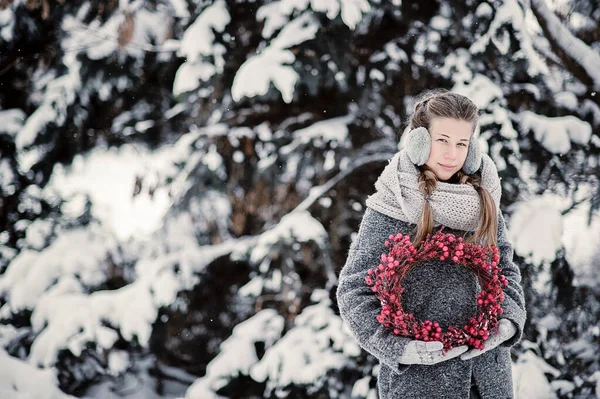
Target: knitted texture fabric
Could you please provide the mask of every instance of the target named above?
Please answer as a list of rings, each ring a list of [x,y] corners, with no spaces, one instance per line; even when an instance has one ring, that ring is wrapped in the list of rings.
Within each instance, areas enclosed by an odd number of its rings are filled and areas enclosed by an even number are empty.
[[[412,163],[418,166],[424,165],[427,161],[429,157],[431,149],[431,137],[427,129],[423,127],[419,127],[408,132],[408,135],[406,141],[406,152]]]
[[[406,365],[399,362],[411,338],[398,336],[377,321],[376,317],[381,310],[381,303],[364,280],[368,270],[380,263],[380,255],[390,249],[384,246],[388,236],[395,233],[412,234],[417,226],[391,217],[367,207],[356,237],[351,244],[345,264],[340,272],[336,294],[340,316],[361,347],[379,360],[380,366],[377,385],[380,399],[413,398],[468,399],[472,380],[483,399],[513,398],[510,347],[521,338],[526,318],[526,312],[519,268],[512,261],[513,249],[506,237],[506,229],[502,213],[498,211],[498,247],[500,251],[500,266],[509,283],[503,290],[506,298],[501,305],[504,311],[501,317],[512,321],[517,329],[516,335],[495,348],[467,360],[455,358],[431,365]],[[403,298],[408,310],[421,319],[438,320],[445,325],[451,324],[460,325],[476,312],[476,295],[479,289],[475,276],[464,268],[446,260],[432,259],[413,269],[403,282],[404,291]],[[445,229],[463,238],[472,233],[464,231]]]
[[[426,198],[418,188],[419,170],[411,161],[405,149],[395,154],[375,183],[376,192],[367,198],[366,206],[393,218],[414,224],[418,222]],[[429,201],[432,209],[436,226],[443,225],[453,229],[468,231],[476,231],[480,216],[480,200],[477,192],[470,184],[454,184],[438,181]],[[481,170],[482,185],[491,195],[498,210],[501,194],[501,185],[496,166],[488,155],[482,153],[482,163]]]
[[[469,144],[467,156],[464,163],[462,169],[465,173],[469,174],[473,174],[478,171],[481,166],[483,154],[479,145],[476,138],[472,138]]]

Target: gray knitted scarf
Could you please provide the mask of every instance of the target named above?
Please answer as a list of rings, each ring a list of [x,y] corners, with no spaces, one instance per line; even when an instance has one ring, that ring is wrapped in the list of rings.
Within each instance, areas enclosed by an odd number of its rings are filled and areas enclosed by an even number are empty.
[[[418,223],[425,200],[425,195],[418,190],[419,170],[410,160],[405,150],[401,150],[390,160],[375,184],[376,192],[368,197],[366,201],[367,206],[390,217],[414,224]],[[455,184],[438,181],[435,189],[431,195],[429,200],[433,213],[435,226],[443,225],[453,229],[465,231],[476,231],[480,216],[480,200],[477,192],[470,184]],[[498,210],[501,196],[501,185],[496,166],[488,155],[482,154],[482,165],[480,171],[482,179],[482,185],[491,195]]]

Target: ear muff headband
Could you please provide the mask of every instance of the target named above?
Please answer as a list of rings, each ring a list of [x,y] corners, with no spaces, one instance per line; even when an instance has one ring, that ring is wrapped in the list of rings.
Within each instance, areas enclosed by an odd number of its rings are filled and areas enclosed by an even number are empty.
[[[409,131],[407,135],[406,143],[405,147],[410,160],[417,166],[421,166],[425,164],[429,157],[431,149],[431,136],[426,128],[422,127],[418,127]],[[481,167],[482,157],[481,151],[478,143],[476,139],[472,137],[469,144],[467,155],[465,162],[462,168],[463,172],[469,175],[473,174]]]

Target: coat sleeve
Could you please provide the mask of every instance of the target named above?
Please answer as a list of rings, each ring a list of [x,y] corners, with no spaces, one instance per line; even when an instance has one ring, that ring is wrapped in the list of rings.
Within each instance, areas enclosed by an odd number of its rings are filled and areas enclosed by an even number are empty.
[[[411,339],[394,335],[390,329],[383,326],[375,317],[381,312],[381,303],[365,280],[368,269],[380,264],[380,256],[386,248],[384,244],[386,238],[391,232],[386,232],[385,224],[381,223],[378,212],[367,208],[360,225],[357,238],[351,244],[346,262],[340,273],[336,295],[341,318],[348,327],[361,347],[398,374],[405,372],[411,366],[398,363],[406,345]]]
[[[510,347],[514,345],[521,339],[526,319],[526,310],[523,289],[521,285],[521,276],[519,267],[513,261],[513,247],[507,238],[505,221],[501,211],[498,215],[498,246],[500,253],[500,265],[502,272],[508,280],[508,285],[503,288],[505,297],[502,303],[503,312],[502,317],[512,321],[517,328],[516,334],[510,339],[502,343],[501,346]]]

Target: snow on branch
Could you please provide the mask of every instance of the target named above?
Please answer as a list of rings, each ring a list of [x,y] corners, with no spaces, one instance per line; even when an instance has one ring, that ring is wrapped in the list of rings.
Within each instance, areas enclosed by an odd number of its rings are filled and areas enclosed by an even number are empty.
[[[8,317],[13,307],[34,309],[31,319],[33,329],[38,335],[33,343],[29,360],[32,364],[49,367],[55,364],[59,350],[67,349],[77,356],[82,353],[88,342],[96,342],[100,350],[110,350],[118,337],[117,331],[127,341],[136,341],[143,346],[147,346],[158,314],[158,308],[173,304],[180,291],[193,289],[199,282],[198,273],[216,259],[225,256],[259,262],[271,253],[271,248],[283,240],[297,242],[314,240],[322,244],[326,237],[326,233],[322,225],[306,212],[295,212],[285,216],[279,224],[258,236],[232,240],[212,246],[198,246],[192,238],[183,242],[180,238],[178,249],[164,254],[152,253],[137,262],[136,267],[137,280],[118,290],[103,290],[86,295],[81,279],[92,283],[105,273],[102,260],[110,247],[102,243],[112,241],[98,238],[93,240],[98,248],[97,256],[90,258],[91,237],[85,244],[73,244],[75,236],[65,234],[46,250],[38,255],[30,251],[24,252],[10,264],[0,283],[4,293],[9,293],[7,303],[2,309],[3,316]],[[26,288],[35,288],[35,294],[25,295]],[[90,232],[73,233],[88,237]],[[69,250],[65,243],[70,243],[74,249]],[[47,269],[40,269],[34,265],[44,265]]]
[[[383,163],[391,158],[394,154],[392,151],[375,154],[356,156],[348,166],[326,182],[319,186],[312,187],[309,196],[302,201],[295,209],[297,211],[303,211],[309,209],[318,199],[324,195],[339,182],[363,166],[372,163]]]
[[[557,54],[564,60],[567,67],[578,79],[587,84],[591,84],[594,90],[600,90],[600,71],[598,67],[600,64],[600,56],[597,51],[593,49],[572,34],[567,27],[564,26],[559,19],[547,6],[545,0],[530,0],[532,9],[542,28],[547,38],[557,50]]]
[[[561,375],[560,371],[548,364],[544,359],[539,357],[531,350],[528,350],[521,355],[513,366],[514,386],[514,390],[515,398],[542,399],[556,399],[557,397],[550,383],[546,374],[551,374],[556,380]]]
[[[12,168],[8,159],[4,158],[5,159],[0,160],[0,196],[7,197],[15,193],[18,183],[17,179],[18,177]],[[1,251],[0,253],[0,259],[2,256]]]
[[[9,355],[4,349],[12,340],[17,338],[19,334],[15,328],[9,325],[0,325],[0,398],[27,399],[74,399],[74,397],[63,393],[57,386],[56,370],[40,370],[35,366]]]
[[[57,378],[53,369],[42,370],[24,361],[15,358],[6,353],[3,349],[0,349],[0,397],[4,398],[21,399],[75,399],[75,397],[64,393],[58,388]]]
[[[32,324],[34,331],[40,333],[32,345],[30,359],[32,363],[48,367],[54,364],[58,350],[67,349],[77,356],[84,349],[87,342],[96,342],[100,349],[109,350],[118,337],[116,331],[127,341],[136,341],[143,346],[147,346],[158,314],[158,308],[172,304],[180,291],[192,289],[199,281],[198,273],[216,259],[230,254],[241,247],[245,248],[252,247],[257,239],[251,238],[230,241],[212,246],[184,246],[178,251],[161,255],[152,254],[136,263],[137,278],[133,283],[116,290],[101,290],[88,295],[78,292],[72,281],[47,292],[32,314]]]
[[[6,133],[10,136],[15,136],[22,127],[23,123],[26,118],[25,112],[20,109],[7,109],[5,110],[0,110],[0,133]]]
[[[507,108],[506,100],[502,88],[486,76],[478,73],[466,80],[462,79],[458,80],[452,89],[452,91],[466,96],[472,99],[482,112],[479,117],[479,121],[477,129],[481,134],[477,133],[480,144],[492,157],[500,171],[506,169],[507,163],[515,160],[515,155],[518,156],[520,150],[516,141],[518,134],[514,128],[511,119],[511,113]],[[500,135],[508,140],[494,142],[488,149],[490,143],[486,139],[497,130],[499,130]],[[499,154],[504,146],[509,146],[512,150],[513,154],[507,158]],[[466,69],[466,60],[458,64],[463,64]],[[469,57],[468,54],[462,53],[463,57]]]
[[[551,118],[528,111],[523,111],[518,116],[521,129],[526,132],[533,129],[535,139],[541,143],[543,147],[552,153],[557,154],[563,154],[567,152],[571,149],[571,141],[581,145],[587,145],[591,139],[592,133],[592,127],[587,123],[572,115]]]
[[[170,23],[165,23],[170,17],[169,13],[164,9],[153,11],[144,8],[142,2],[135,2],[132,7],[119,8],[103,25],[97,18],[88,23],[82,21],[87,17],[88,7],[83,7],[76,16],[66,15],[62,23],[62,28],[66,36],[61,42],[61,46],[64,52],[84,53],[90,60],[97,60],[109,57],[119,50],[133,57],[140,58],[148,52],[174,52],[177,48],[177,42],[168,39],[170,32]]]
[[[46,131],[47,125],[52,124],[59,126],[63,126],[67,121],[67,115],[68,109],[77,99],[77,94],[80,90],[82,86],[80,71],[80,63],[72,53],[65,56],[64,62],[68,69],[68,73],[55,79],[48,83],[42,103],[27,119],[23,127],[17,134],[15,138],[15,142],[18,152],[18,159],[21,169],[26,172],[30,170],[33,165],[40,161],[44,154],[38,149],[30,147],[37,141],[38,136]]]
[[[259,95],[264,95],[268,92],[271,83],[280,91],[286,104],[293,100],[294,88],[300,77],[291,65],[296,59],[294,54],[289,48],[315,38],[319,27],[316,17],[312,13],[306,12],[287,24],[269,46],[265,48],[258,54],[252,57],[242,64],[235,76],[231,91],[233,100],[240,101],[244,96],[251,97]]]
[[[14,37],[15,17],[15,10],[20,6],[20,2],[13,1],[8,3],[8,5],[2,5],[6,8],[0,9],[0,39],[7,43],[12,41]]]
[[[215,41],[214,31],[222,33],[230,22],[231,18],[224,1],[219,0],[205,9],[187,29],[183,35],[178,55],[187,59],[179,68],[173,84],[173,94],[175,95],[194,90],[199,87],[200,81],[208,82],[213,75],[222,73],[224,69],[226,48],[221,44]]]
[[[371,10],[371,6],[367,0],[335,0],[331,1],[313,0],[280,0],[261,6],[257,12],[257,21],[264,21],[264,25],[262,35],[265,39],[270,38],[273,34],[287,23],[290,15],[296,11],[301,12],[305,11],[309,5],[313,11],[323,13],[331,20],[337,18],[341,10],[341,16],[342,20],[350,29],[354,29],[365,13],[367,13]]]
[[[514,29],[516,38],[520,44],[520,49],[512,55],[516,59],[523,58],[527,60],[530,75],[544,74],[548,74],[548,68],[544,62],[533,47],[532,40],[525,26],[525,16],[523,11],[516,0],[506,0],[497,9],[493,20],[488,30],[477,40],[470,46],[469,53],[483,53],[490,42],[495,45],[503,55],[509,55],[510,45],[510,39],[507,32],[503,30],[506,25],[510,25]],[[486,3],[482,3],[481,7],[490,8]]]
[[[277,30],[282,29],[271,43],[245,62],[239,69],[234,79],[231,91],[234,100],[239,102],[244,96],[251,97],[259,95],[265,95],[269,90],[271,83],[280,91],[285,102],[289,103],[293,100],[294,88],[300,77],[291,65],[296,59],[295,55],[289,48],[315,38],[319,28],[319,23],[315,13],[323,13],[330,19],[334,19],[341,13],[342,20],[349,28],[354,29],[356,25],[371,8],[367,0],[335,0],[331,1],[311,0],[280,0],[261,7],[257,12],[257,21],[264,21],[264,26],[262,34],[265,39],[270,38]],[[303,12],[300,16],[290,22],[288,17],[295,12]],[[308,10],[309,3],[312,10]]]
[[[360,356],[361,350],[356,341],[348,332],[339,316],[335,315],[331,307],[331,302],[327,290],[316,290],[311,298],[317,304],[306,307],[294,320],[294,327],[272,346],[266,352],[263,358],[251,368],[250,374],[254,380],[261,382],[267,381],[267,391],[284,390],[289,384],[308,385],[312,388],[319,389],[326,381],[328,371],[341,369],[345,366],[348,357]]]
[[[272,246],[283,241],[294,242],[303,242],[314,241],[318,244],[323,247],[328,236],[327,232],[321,223],[312,217],[308,211],[292,211],[284,216],[276,226],[264,232],[258,237],[258,241],[250,253],[250,261],[255,264],[259,263],[269,254]]]
[[[129,41],[124,44],[120,39],[120,30],[127,21],[127,17],[121,12],[114,13],[104,25],[96,18],[88,24],[83,22],[87,8],[83,7],[76,17],[67,14],[61,22],[61,28],[66,36],[60,43],[64,53],[63,60],[67,73],[48,82],[40,105],[26,120],[22,129],[16,134],[15,141],[18,151],[18,161],[23,171],[27,172],[44,157],[45,153],[52,149],[52,144],[36,145],[39,136],[45,133],[49,125],[64,126],[68,121],[70,107],[81,102],[82,108],[80,118],[85,119],[87,103],[92,96],[90,92],[97,92],[101,98],[111,91],[107,89],[107,84],[96,80],[82,81],[80,55],[84,54],[88,59],[97,60],[108,57],[121,48],[129,55],[140,58],[148,51],[157,51],[149,42],[164,43],[169,33],[169,24],[163,23],[167,15],[162,12],[152,12],[142,8],[133,13],[129,22],[131,31],[128,33]],[[162,50],[173,51],[176,42],[170,42],[171,47],[166,47]]]
[[[581,200],[580,205],[570,208],[567,214],[563,209],[563,234],[562,238],[565,251],[565,257],[576,277],[573,283],[575,285],[594,287],[600,280],[600,269],[597,264],[600,259],[600,250],[597,244],[600,240],[600,213],[591,209],[593,202],[589,200],[596,189],[593,184],[586,185],[580,184],[577,193]]]
[[[528,259],[533,263],[537,265],[554,261],[558,250],[562,248],[561,238],[562,234],[562,220],[561,211],[562,205],[560,199],[553,195],[547,195],[534,197],[516,204],[510,222],[509,236],[514,245],[515,253]]]
[[[548,264],[556,260],[558,251],[564,250],[565,257],[574,273],[575,278],[574,285],[592,286],[598,282],[599,272],[595,266],[595,259],[600,253],[597,247],[597,243],[600,238],[600,215],[593,214],[588,226],[588,221],[591,203],[585,198],[593,194],[595,189],[593,185],[581,184],[577,189],[574,200],[581,199],[581,205],[574,205],[571,196],[559,195],[547,192],[537,196],[532,196],[513,205],[513,212],[510,222],[509,234],[516,253],[536,265]],[[550,271],[541,268],[536,279],[546,284],[551,278]]]
[[[67,289],[72,292],[75,288],[81,290],[85,287],[95,286],[104,282],[106,275],[106,259],[117,254],[117,243],[107,232],[94,228],[82,229],[62,232],[52,244],[41,251],[23,250],[9,265],[5,273],[0,276],[0,296],[9,298],[8,302],[0,309],[0,315],[7,318],[12,313],[16,313],[23,310],[34,310],[39,303],[44,301],[44,293],[52,288],[52,291]]]
[[[89,195],[104,210],[96,215],[100,220],[100,225],[94,223],[82,228],[57,232],[57,237],[49,245],[45,244],[47,226],[31,224],[27,231],[28,249],[23,249],[9,264],[6,271],[0,278],[0,295],[7,302],[0,311],[1,316],[7,318],[22,311],[32,310],[31,324],[37,336],[32,344],[30,361],[36,365],[49,366],[54,365],[59,351],[66,349],[76,355],[80,354],[88,342],[97,342],[99,351],[110,351],[114,342],[120,337],[127,341],[136,341],[143,346],[147,345],[160,307],[172,305],[180,291],[192,289],[199,283],[200,272],[217,258],[229,256],[233,259],[260,263],[283,244],[313,241],[325,251],[327,246],[327,234],[322,224],[305,211],[298,210],[287,215],[276,225],[258,236],[235,239],[216,245],[199,246],[196,235],[197,226],[188,225],[192,220],[183,213],[165,214],[164,229],[153,233],[158,236],[164,233],[163,246],[151,245],[152,250],[144,251],[146,240],[154,243],[155,238],[147,237],[129,242],[117,236],[124,226],[113,228],[111,216],[116,210],[108,208],[96,191],[107,192],[86,186],[86,182],[99,183],[93,172],[99,164],[106,178],[114,184],[116,175],[122,176],[123,180],[118,189],[130,194],[132,176],[123,172],[133,170],[128,163],[122,163],[124,157],[130,163],[132,158],[129,150],[104,157],[89,156],[76,162],[70,173],[55,171],[56,178],[49,183],[48,189],[74,201],[82,195]],[[109,276],[112,263],[121,264],[124,252],[129,259],[137,259],[135,266],[135,281],[117,290],[101,290],[88,294],[104,283]],[[151,163],[160,168],[163,174],[171,174],[170,162],[175,162],[188,153],[190,142],[197,138],[196,133],[185,136],[170,150],[156,152]],[[333,267],[326,258],[324,266],[331,284],[335,282]],[[318,136],[315,132],[306,131],[299,140]],[[156,169],[151,168],[139,173],[152,175]],[[180,173],[186,177],[191,172],[185,168]],[[108,194],[119,197],[120,193],[113,190]],[[121,202],[132,201],[124,196]]]
[[[222,343],[219,355],[208,364],[206,376],[195,381],[186,393],[186,398],[195,398],[220,399],[216,392],[238,375],[248,375],[258,382],[267,382],[267,391],[283,391],[291,384],[305,385],[316,390],[326,383],[327,372],[344,368],[348,357],[355,357],[361,355],[361,349],[345,327],[340,317],[334,314],[327,290],[318,289],[314,291],[311,298],[316,304],[306,307],[294,320],[294,327],[281,337],[284,325],[283,317],[271,309],[264,309],[249,319],[235,327],[231,336]],[[256,342],[264,342],[266,351],[259,361],[255,347]]]
[[[217,399],[223,397],[215,393],[226,385],[229,381],[239,375],[249,375],[251,369],[259,360],[256,351],[256,343],[263,343],[266,350],[270,348],[281,336],[285,323],[284,318],[273,309],[263,309],[252,317],[234,327],[231,336],[221,344],[219,354],[207,366],[205,376],[196,380],[188,389],[185,398],[194,398]]]

